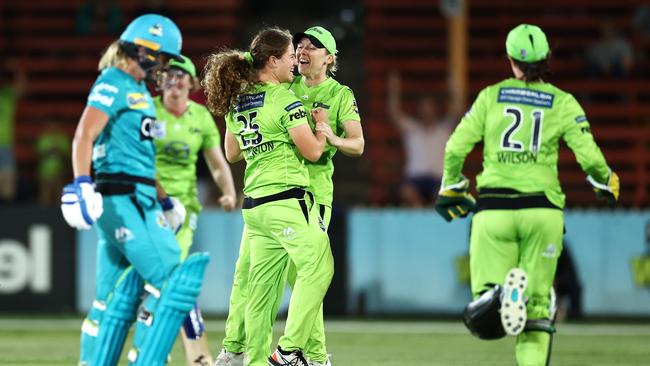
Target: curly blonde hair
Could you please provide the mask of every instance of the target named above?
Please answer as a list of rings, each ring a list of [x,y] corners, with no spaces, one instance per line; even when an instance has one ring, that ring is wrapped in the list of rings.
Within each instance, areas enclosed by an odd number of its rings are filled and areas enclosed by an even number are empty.
[[[258,82],[257,72],[265,67],[270,57],[280,58],[292,41],[292,37],[289,31],[275,27],[262,29],[253,39],[250,46],[250,53],[252,57],[252,63],[246,59],[243,52],[235,50],[223,49],[209,56],[204,71],[204,76],[202,84],[206,97],[206,103],[209,110],[217,116],[224,116],[229,109],[234,107],[240,96]]]

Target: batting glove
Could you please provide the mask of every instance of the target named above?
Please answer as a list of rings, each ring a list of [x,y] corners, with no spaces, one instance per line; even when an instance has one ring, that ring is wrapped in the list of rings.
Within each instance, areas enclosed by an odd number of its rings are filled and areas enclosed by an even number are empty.
[[[61,208],[65,221],[73,228],[84,230],[90,229],[103,213],[103,206],[102,195],[95,191],[92,179],[88,176],[80,176],[75,178],[73,182],[65,186],[61,198]]]
[[[185,220],[186,214],[186,209],[179,200],[173,197],[168,196],[160,200],[164,215],[172,231],[176,234],[181,228]]]

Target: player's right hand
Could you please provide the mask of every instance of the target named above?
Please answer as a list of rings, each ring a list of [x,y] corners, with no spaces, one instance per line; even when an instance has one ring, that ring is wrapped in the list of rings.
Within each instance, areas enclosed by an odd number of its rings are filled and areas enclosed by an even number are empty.
[[[235,207],[237,203],[237,200],[235,196],[233,196],[225,194],[219,198],[219,202],[223,209],[227,212],[228,212],[232,211]]]
[[[185,208],[181,202],[177,198],[168,196],[160,200],[160,203],[163,209],[163,213],[172,231],[176,234],[179,232],[185,220],[187,212]]]
[[[80,176],[75,178],[73,182],[65,186],[62,193],[61,202],[61,209],[65,220],[71,227],[84,230],[90,229],[103,213],[103,206],[102,195],[95,191],[92,179],[88,176]]]
[[[312,109],[310,113],[313,121],[315,125],[316,124],[320,122],[324,123],[328,123],[328,111],[321,107],[319,107],[317,108]]]
[[[589,176],[587,178],[588,181],[592,186],[597,198],[600,199],[605,200],[608,204],[613,205],[618,201],[620,190],[620,181],[618,175],[612,171],[609,176],[606,184],[598,183],[593,177]]]
[[[458,183],[448,186],[444,186],[444,179],[439,192],[438,197],[435,203],[435,210],[448,222],[449,222],[457,218],[463,218],[469,215],[470,212],[474,212],[476,204],[476,200],[474,198],[469,192],[469,180],[463,177],[463,179]]]

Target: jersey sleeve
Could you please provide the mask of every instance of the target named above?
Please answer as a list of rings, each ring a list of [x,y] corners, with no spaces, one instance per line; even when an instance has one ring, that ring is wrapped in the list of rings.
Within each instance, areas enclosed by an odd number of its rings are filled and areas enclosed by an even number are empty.
[[[464,163],[465,158],[473,148],[475,144],[483,139],[485,122],[489,100],[488,99],[488,89],[484,89],[479,94],[468,112],[464,115],[459,124],[451,135],[446,145],[445,152],[444,163],[443,184],[446,185],[457,183],[461,180],[461,173]]]
[[[574,153],[578,162],[581,166],[582,170],[599,182],[606,182],[609,176],[610,170],[600,149],[597,145],[592,135],[589,123],[582,108],[572,95],[569,94],[563,106],[563,113],[562,118],[564,125],[564,129],[563,138],[569,147]]]
[[[99,77],[93,86],[87,99],[87,106],[93,107],[99,109],[111,118],[116,117],[118,113],[124,106],[124,100],[120,83],[116,80],[111,80],[103,75]]]
[[[209,149],[215,147],[219,147],[221,144],[221,136],[213,117],[205,108],[201,106],[203,116],[202,121],[203,125],[203,139],[201,149]]]
[[[279,107],[277,112],[281,114],[280,122],[283,129],[288,130],[303,124],[308,123],[307,113],[303,104],[292,94],[288,90],[283,90],[277,94],[277,100],[276,105]]]
[[[226,130],[231,133],[235,134],[241,129],[237,124],[234,119],[232,111],[228,111],[224,117],[224,118],[226,125]]]
[[[338,111],[337,124],[342,128],[343,122],[348,121],[361,121],[359,112],[355,97],[351,89],[346,86],[341,92],[340,107]]]

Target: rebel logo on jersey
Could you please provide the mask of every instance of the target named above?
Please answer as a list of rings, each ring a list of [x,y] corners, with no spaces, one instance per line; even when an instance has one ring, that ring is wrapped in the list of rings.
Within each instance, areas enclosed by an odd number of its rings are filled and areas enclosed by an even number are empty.
[[[307,115],[303,108],[298,111],[296,111],[296,112],[289,115],[289,120],[292,121],[295,119],[298,119],[307,117]]]

